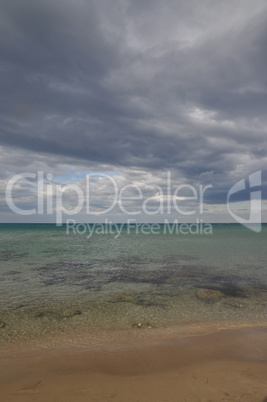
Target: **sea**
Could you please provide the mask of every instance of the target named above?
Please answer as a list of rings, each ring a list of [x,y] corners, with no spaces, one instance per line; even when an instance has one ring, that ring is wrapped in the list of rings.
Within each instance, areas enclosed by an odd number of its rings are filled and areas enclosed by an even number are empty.
[[[113,333],[117,331],[146,331],[197,324],[225,323],[231,325],[266,325],[267,311],[267,266],[266,261],[267,225],[263,224],[260,233],[238,224],[212,224],[206,234],[202,231],[166,230],[164,224],[155,226],[148,223],[143,231],[138,226],[121,224],[106,226],[104,231],[101,225],[80,225],[79,230],[67,230],[66,225],[58,226],[51,224],[0,224],[0,345],[4,347],[29,342],[42,342],[62,335],[62,339],[74,338],[80,334]]]

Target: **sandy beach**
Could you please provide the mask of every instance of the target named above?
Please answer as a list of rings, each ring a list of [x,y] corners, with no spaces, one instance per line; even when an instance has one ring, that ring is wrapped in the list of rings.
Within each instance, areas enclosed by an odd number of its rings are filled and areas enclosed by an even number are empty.
[[[27,401],[151,401],[236,401],[267,402],[267,327],[261,326],[222,330],[204,335],[171,337],[167,339],[147,330],[142,338],[135,337],[135,342],[127,341],[125,334],[105,342],[103,338],[98,344],[88,341],[87,345],[81,344],[20,350],[1,351],[1,400],[8,402]]]

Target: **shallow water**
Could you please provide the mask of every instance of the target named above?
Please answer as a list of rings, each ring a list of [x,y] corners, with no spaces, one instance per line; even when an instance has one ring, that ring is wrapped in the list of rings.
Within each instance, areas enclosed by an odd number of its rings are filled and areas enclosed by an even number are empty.
[[[0,336],[2,344],[38,339],[44,339],[61,334],[115,330],[156,328],[193,323],[206,323],[222,321],[232,323],[266,323],[267,305],[267,272],[265,260],[266,254],[267,226],[263,225],[261,233],[257,233],[238,225],[223,226],[214,224],[211,235],[188,235],[164,233],[163,227],[159,234],[138,234],[124,226],[120,235],[112,234],[93,234],[90,238],[85,234],[66,233],[66,227],[57,227],[53,225],[0,225]]]

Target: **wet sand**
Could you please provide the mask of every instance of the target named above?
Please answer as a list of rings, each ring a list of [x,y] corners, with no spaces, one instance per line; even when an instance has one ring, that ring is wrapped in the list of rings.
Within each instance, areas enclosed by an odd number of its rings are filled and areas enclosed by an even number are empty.
[[[236,401],[267,402],[267,327],[248,327],[244,328],[223,330],[205,335],[165,338],[148,330],[142,332],[142,338],[138,339],[138,331],[134,342],[128,342],[124,335],[116,336],[113,341],[75,345],[44,347],[39,350],[35,349],[1,351],[0,400],[5,402],[60,401],[141,401],[185,401],[189,402],[200,401]]]

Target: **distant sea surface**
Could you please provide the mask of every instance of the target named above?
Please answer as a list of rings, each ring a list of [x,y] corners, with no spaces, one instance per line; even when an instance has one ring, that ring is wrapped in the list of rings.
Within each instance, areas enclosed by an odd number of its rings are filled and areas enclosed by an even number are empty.
[[[89,232],[77,234],[72,231],[67,235],[66,226],[59,227],[48,224],[0,224],[0,341],[2,346],[26,341],[50,339],[58,334],[93,333],[104,331],[128,330],[161,328],[196,323],[226,322],[230,324],[265,324],[267,314],[267,266],[266,262],[267,226],[263,225],[260,234],[239,225],[212,225],[212,234],[186,234],[166,232],[162,224],[157,234],[143,234],[125,224],[110,228],[104,233],[101,227],[89,236]]]

